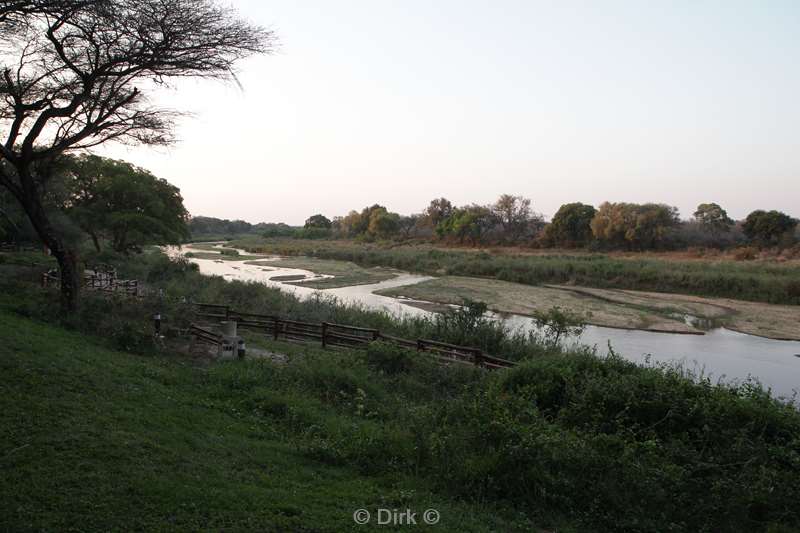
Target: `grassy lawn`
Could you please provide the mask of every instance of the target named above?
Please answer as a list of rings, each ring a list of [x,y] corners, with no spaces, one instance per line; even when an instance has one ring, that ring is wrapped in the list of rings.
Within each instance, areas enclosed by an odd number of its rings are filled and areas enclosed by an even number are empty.
[[[528,530],[530,523],[490,507],[463,503],[429,492],[421,480],[409,477],[365,475],[355,468],[326,464],[298,451],[297,445],[282,427],[262,414],[243,408],[249,392],[241,385],[259,373],[273,372],[269,363],[261,361],[203,366],[170,356],[134,356],[105,348],[102,342],[0,311],[0,456],[0,531],[46,530],[59,531],[158,530],[364,531],[352,522],[354,509],[409,508],[420,511],[434,507],[442,513],[438,531]],[[306,403],[308,408],[326,412],[324,403]]]

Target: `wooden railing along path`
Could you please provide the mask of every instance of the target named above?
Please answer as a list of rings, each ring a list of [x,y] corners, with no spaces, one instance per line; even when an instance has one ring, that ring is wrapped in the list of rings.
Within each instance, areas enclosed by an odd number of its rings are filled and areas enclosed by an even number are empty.
[[[194,303],[198,310],[197,316],[213,323],[223,321],[236,321],[239,328],[243,328],[270,336],[276,340],[281,338],[300,341],[318,341],[323,348],[328,347],[364,348],[371,342],[380,341],[431,354],[442,362],[475,365],[483,368],[492,369],[514,367],[514,362],[487,354],[477,348],[467,347],[426,339],[409,340],[382,333],[376,329],[331,323],[330,322],[312,323],[288,319],[271,315],[237,312],[226,305],[199,303]],[[221,336],[199,325],[192,324],[190,331],[197,339],[208,343],[217,344],[221,343]]]

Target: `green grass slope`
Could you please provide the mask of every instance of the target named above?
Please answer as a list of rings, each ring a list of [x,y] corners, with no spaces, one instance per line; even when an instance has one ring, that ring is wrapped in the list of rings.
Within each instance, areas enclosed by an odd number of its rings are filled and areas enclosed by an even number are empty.
[[[420,480],[397,476],[370,476],[355,468],[322,462],[301,451],[282,425],[274,423],[258,409],[243,409],[254,398],[238,391],[242,382],[273,370],[267,362],[232,363],[203,367],[169,356],[142,357],[106,349],[103,341],[25,319],[0,309],[0,531],[256,530],[261,531],[368,531],[371,526],[356,526],[351,515],[358,508],[439,509],[442,519],[436,530],[448,531],[530,530],[530,523],[503,518],[495,509],[465,504],[428,491]],[[324,403],[314,402],[309,406],[326,416]],[[380,531],[395,530],[390,526],[381,526]]]

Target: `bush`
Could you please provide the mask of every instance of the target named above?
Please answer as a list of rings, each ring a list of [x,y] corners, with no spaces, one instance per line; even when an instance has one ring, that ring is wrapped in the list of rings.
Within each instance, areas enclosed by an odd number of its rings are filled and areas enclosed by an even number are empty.
[[[390,375],[409,372],[414,367],[417,362],[418,355],[416,351],[410,350],[390,343],[380,342],[374,342],[369,345],[366,354],[366,358],[371,368]]]

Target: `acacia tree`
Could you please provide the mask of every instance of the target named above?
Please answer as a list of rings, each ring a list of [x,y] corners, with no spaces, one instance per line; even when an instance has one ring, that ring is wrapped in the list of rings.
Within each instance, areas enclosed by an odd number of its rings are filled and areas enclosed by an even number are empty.
[[[57,259],[61,273],[62,307],[72,310],[77,306],[81,275],[75,246],[69,245],[45,207],[48,183],[62,153],[90,148],[111,141],[161,146],[172,142],[173,121],[179,113],[150,104],[146,96],[149,90],[177,78],[234,79],[233,68],[238,61],[253,54],[272,52],[275,46],[274,34],[238,18],[234,12],[216,5],[213,0],[17,0],[0,2],[0,37],[3,43],[0,68],[0,184],[11,192],[27,215],[41,240]]]

